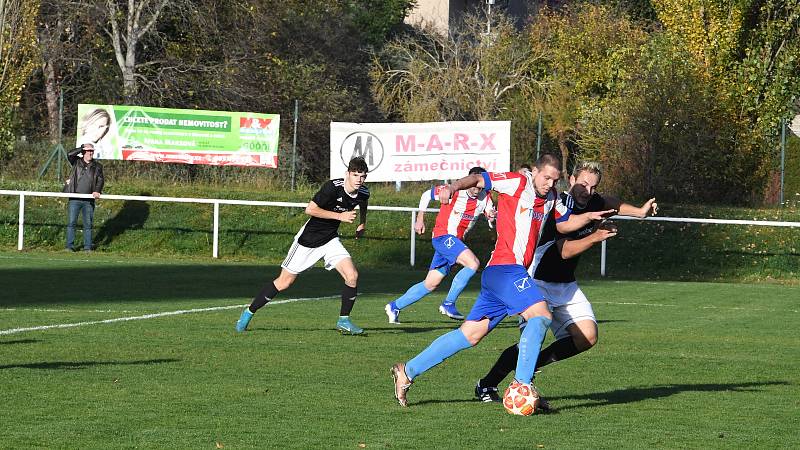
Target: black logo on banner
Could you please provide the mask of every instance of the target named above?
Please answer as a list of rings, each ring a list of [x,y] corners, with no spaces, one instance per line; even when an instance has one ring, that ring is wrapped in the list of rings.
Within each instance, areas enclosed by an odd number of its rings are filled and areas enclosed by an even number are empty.
[[[344,139],[340,148],[340,156],[345,168],[348,166],[350,160],[355,157],[363,157],[367,163],[370,173],[380,166],[384,157],[384,146],[377,136],[368,132],[359,131],[350,134]]]

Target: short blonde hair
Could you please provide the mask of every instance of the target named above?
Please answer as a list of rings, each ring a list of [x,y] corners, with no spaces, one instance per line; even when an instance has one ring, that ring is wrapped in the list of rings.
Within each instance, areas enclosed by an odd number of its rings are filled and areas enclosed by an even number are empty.
[[[593,161],[579,161],[573,169],[572,176],[577,178],[581,172],[586,171],[597,175],[599,179],[602,179],[602,167],[600,163]]]

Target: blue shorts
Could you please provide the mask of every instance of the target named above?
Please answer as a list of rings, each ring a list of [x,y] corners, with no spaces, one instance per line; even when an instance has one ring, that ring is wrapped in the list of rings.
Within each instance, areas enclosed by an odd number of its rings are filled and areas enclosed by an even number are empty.
[[[518,314],[524,311],[530,306],[540,302],[545,301],[545,297],[537,287],[528,273],[523,266],[514,264],[489,266],[484,269],[481,278],[481,290],[473,306],[465,320],[479,321],[486,318],[490,319],[489,331],[495,328],[506,316]]]
[[[432,242],[435,252],[430,265],[429,270],[439,270],[443,275],[447,275],[451,267],[455,264],[458,257],[462,252],[469,248],[460,239],[455,236],[450,234],[446,234],[432,239]]]

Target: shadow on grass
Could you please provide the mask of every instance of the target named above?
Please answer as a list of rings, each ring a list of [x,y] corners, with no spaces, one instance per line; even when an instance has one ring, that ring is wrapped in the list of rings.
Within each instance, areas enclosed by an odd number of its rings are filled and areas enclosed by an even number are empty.
[[[114,365],[149,365],[166,363],[179,362],[179,359],[154,359],[150,360],[120,361],[64,361],[46,362],[22,364],[0,365],[0,370],[7,369],[22,368],[33,369],[56,370],[77,370],[95,366]]]
[[[556,408],[560,411],[581,408],[598,407],[611,405],[632,403],[647,400],[667,397],[685,392],[759,392],[763,386],[786,386],[792,384],[786,381],[770,381],[768,382],[754,382],[719,384],[686,384],[664,385],[619,389],[611,391],[577,395],[546,398],[552,402],[562,400],[587,400],[587,402]]]
[[[599,407],[618,404],[632,403],[647,400],[672,396],[684,392],[759,392],[761,387],[772,386],[787,386],[792,384],[786,381],[772,381],[768,382],[733,383],[725,384],[688,384],[664,385],[648,387],[619,389],[612,391],[571,396],[551,397],[544,396],[554,409],[546,414],[555,414],[567,410],[580,408]],[[442,404],[451,404],[475,402],[478,400],[471,399],[433,399],[409,402],[410,405]],[[562,400],[591,400],[588,402],[560,407],[553,403]]]
[[[259,290],[279,274],[281,267],[250,264],[182,264],[122,265],[116,262],[104,266],[102,260],[87,261],[78,259],[71,261],[67,258],[59,267],[27,268],[3,268],[0,272],[0,284],[3,288],[0,307],[47,305],[89,304],[128,301],[140,302],[145,301],[169,302],[178,300],[235,299],[248,304]],[[302,274],[291,288],[281,294],[280,298],[335,296],[341,292],[342,280],[338,273],[316,268]],[[419,274],[409,270],[373,269],[362,272],[359,278],[359,290],[362,295],[403,290]]]
[[[19,340],[1,341],[0,340],[0,345],[6,345],[21,344],[34,343],[39,342],[39,340],[33,339],[17,339]]]
[[[150,214],[150,208],[147,202],[141,201],[129,201],[124,202],[121,209],[112,217],[104,222],[100,228],[95,238],[95,246],[100,247],[107,246],[119,236],[129,230],[142,229]],[[143,192],[138,195],[144,196],[148,196],[151,194]]]

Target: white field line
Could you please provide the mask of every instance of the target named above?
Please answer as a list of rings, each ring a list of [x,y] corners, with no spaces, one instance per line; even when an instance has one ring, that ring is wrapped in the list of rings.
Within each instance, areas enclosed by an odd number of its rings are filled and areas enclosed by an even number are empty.
[[[131,313],[135,311],[123,310],[97,310],[99,309],[91,310],[69,309],[56,309],[34,308],[0,308],[0,312],[11,311],[22,311],[45,312],[53,312],[76,313]]]
[[[239,305],[233,305],[193,309],[172,311],[148,314],[138,316],[122,317],[111,319],[73,323],[49,325],[1,330],[0,335],[8,335],[31,331],[39,331],[51,329],[58,329],[71,328],[89,325],[104,324],[129,321],[150,319],[177,315],[242,308],[248,306],[246,303]],[[336,298],[340,296],[327,296],[323,297],[301,298],[288,299],[270,302],[268,305],[282,304],[303,301],[310,301]]]
[[[798,313],[800,310],[782,310],[765,308],[743,307],[732,307],[708,305],[707,306],[701,305],[694,305],[693,308],[704,309],[712,309],[736,311],[740,310],[745,311],[785,312]],[[650,303],[630,302],[593,301],[590,303],[597,304],[633,306],[662,307],[680,307],[687,308],[684,306],[673,304]]]

